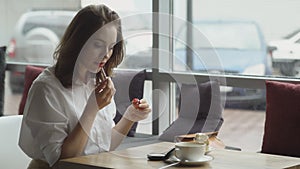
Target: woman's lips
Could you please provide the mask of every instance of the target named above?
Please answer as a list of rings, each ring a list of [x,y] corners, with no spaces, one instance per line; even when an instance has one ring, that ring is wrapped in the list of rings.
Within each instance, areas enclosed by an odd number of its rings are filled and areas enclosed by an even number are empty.
[[[101,68],[104,67],[105,63],[101,62],[101,64],[100,62],[98,66]]]

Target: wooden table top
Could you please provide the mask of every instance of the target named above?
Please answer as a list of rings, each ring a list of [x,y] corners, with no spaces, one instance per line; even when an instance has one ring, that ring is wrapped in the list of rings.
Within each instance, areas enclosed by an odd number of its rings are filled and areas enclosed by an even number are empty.
[[[68,169],[91,169],[108,168],[131,169],[147,169],[160,168],[168,165],[169,164],[162,161],[150,161],[146,158],[148,153],[159,152],[166,152],[174,147],[174,143],[166,142],[162,142],[160,143],[152,144],[144,146],[136,147],[118,151],[106,152],[94,155],[83,156],[61,160],[59,163],[59,168]],[[217,149],[212,150],[208,155],[213,156],[213,160],[200,165],[194,166],[188,166],[178,165],[167,167],[170,168],[187,168],[192,169],[196,168],[203,169],[262,169],[300,169],[300,158],[289,157],[285,156],[272,155],[259,153],[238,151],[222,149]]]

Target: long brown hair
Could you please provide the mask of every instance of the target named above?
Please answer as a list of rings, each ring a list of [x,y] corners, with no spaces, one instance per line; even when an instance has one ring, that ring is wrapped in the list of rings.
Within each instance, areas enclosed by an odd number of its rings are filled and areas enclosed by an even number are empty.
[[[66,31],[59,45],[58,45],[54,54],[54,58],[57,60],[55,70],[55,75],[60,81],[64,87],[68,88],[72,87],[72,80],[76,61],[82,48],[87,40],[99,29],[110,22],[114,22],[114,25],[116,25],[117,33],[117,42],[113,48],[113,53],[111,57],[107,62],[104,68],[107,74],[111,77],[113,69],[119,65],[123,59],[124,55],[124,45],[120,18],[117,13],[111,10],[105,5],[89,5],[78,12],[71,22]],[[95,77],[98,77],[99,72]]]

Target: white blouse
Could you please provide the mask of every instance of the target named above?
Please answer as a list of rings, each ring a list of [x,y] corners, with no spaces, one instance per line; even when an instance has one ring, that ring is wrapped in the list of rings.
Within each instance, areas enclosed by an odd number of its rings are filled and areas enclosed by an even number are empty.
[[[54,67],[49,67],[44,70],[33,83],[28,94],[20,133],[19,145],[22,149],[30,158],[47,161],[52,167],[59,158],[61,153],[61,147],[64,140],[77,124],[82,114],[88,99],[94,87],[93,80],[86,84],[77,82],[73,85],[72,89],[68,89],[62,86],[60,82],[54,75]],[[89,138],[82,155],[93,154],[109,150],[111,139],[111,130],[115,124],[113,120],[116,113],[116,107],[113,100],[109,105],[102,109],[98,112],[89,135]]]

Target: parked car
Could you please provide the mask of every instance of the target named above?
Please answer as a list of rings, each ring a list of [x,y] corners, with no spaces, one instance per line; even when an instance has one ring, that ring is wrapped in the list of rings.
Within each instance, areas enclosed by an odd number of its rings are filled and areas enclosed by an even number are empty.
[[[53,10],[39,10],[35,11],[30,11],[23,14],[17,22],[15,26],[15,29],[10,42],[7,49],[8,56],[7,61],[19,64],[31,64],[45,66],[49,65],[53,63],[53,53],[67,26],[75,15],[77,11]],[[10,71],[9,81],[11,88],[13,92],[20,92],[23,88],[25,67]]]
[[[282,39],[270,41],[268,46],[272,46],[276,48],[273,53],[273,64],[274,66],[279,68],[280,71],[283,75],[290,76],[300,77],[300,30],[298,30],[288,35]]]
[[[199,37],[194,37],[192,50],[194,49],[192,58],[193,62],[187,67],[195,72],[222,73],[240,75],[244,75],[267,76],[272,74],[272,62],[269,50],[262,31],[257,23],[252,21],[232,20],[208,20],[206,21],[199,21],[194,23],[194,26],[198,28],[207,38],[212,43],[199,43]],[[239,104],[243,103],[257,107],[264,106],[265,104],[265,91],[260,89],[249,89],[233,87],[221,87],[223,94],[227,95],[226,99],[228,104]],[[151,45],[147,51],[144,46],[144,50],[138,51],[133,55],[128,55],[120,67],[139,68],[152,68],[151,55]],[[175,44],[175,62],[173,66],[175,70],[187,70],[186,65],[187,54],[185,45],[181,45]],[[214,52],[218,55],[220,64],[214,64],[216,60],[210,60],[210,55]],[[149,34],[148,40],[152,37]],[[175,36],[181,33],[180,31]]]

